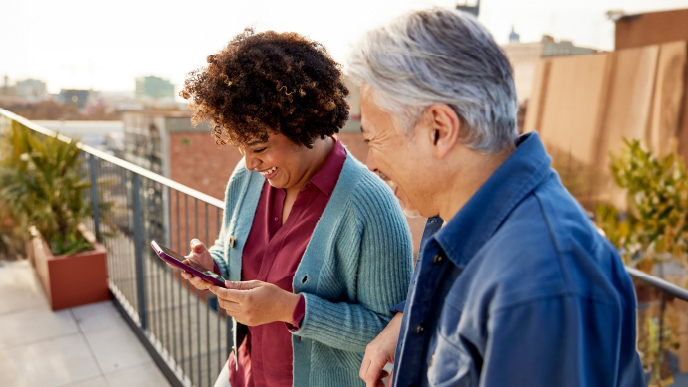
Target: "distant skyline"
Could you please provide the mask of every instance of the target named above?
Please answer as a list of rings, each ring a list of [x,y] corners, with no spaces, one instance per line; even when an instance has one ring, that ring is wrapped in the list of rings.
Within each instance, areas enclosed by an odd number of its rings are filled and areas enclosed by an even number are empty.
[[[6,74],[12,83],[29,77],[46,81],[49,92],[55,93],[64,88],[91,89],[109,91],[135,89],[135,77],[153,75],[171,80],[177,93],[187,73],[205,64],[205,57],[217,51],[247,26],[253,26],[258,30],[295,31],[322,42],[336,60],[344,63],[351,46],[363,32],[407,10],[467,3],[472,4],[477,0],[458,1],[442,0],[350,0],[345,3],[317,0],[274,1],[270,0],[233,1],[199,0],[194,2],[123,0],[105,3],[82,0],[24,0],[4,3],[0,37],[0,83]],[[500,44],[506,43],[513,25],[522,42],[539,41],[543,34],[551,35],[557,40],[569,40],[579,46],[613,51],[614,39],[614,24],[605,17],[608,10],[623,10],[629,14],[670,9],[688,8],[688,0],[481,0],[480,20]]]

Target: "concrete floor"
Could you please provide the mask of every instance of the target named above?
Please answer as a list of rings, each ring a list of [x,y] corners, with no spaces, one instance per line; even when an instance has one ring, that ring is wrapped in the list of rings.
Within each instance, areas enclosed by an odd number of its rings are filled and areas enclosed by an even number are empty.
[[[7,387],[60,386],[81,387],[170,386],[146,350],[110,301],[52,312],[42,288],[32,268],[27,261],[11,262],[0,262],[0,386]]]

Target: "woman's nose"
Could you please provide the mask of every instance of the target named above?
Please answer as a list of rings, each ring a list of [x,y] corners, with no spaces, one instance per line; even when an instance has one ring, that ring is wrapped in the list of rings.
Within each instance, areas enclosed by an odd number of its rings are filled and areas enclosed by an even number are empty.
[[[261,161],[259,160],[254,156],[250,155],[248,151],[245,156],[245,163],[248,170],[251,171],[255,169],[260,165]]]

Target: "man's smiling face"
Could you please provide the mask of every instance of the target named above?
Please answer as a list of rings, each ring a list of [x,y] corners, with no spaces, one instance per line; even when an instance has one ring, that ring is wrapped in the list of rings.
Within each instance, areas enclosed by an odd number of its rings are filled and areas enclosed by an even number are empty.
[[[380,109],[375,100],[374,92],[369,85],[363,84],[361,90],[361,128],[363,137],[369,148],[366,163],[368,169],[376,173],[390,185],[401,204],[406,216],[418,216],[416,201],[422,196],[422,187],[417,187],[421,179],[416,172],[418,166],[417,162],[419,155],[413,137],[402,134],[401,130],[397,129],[392,115]]]

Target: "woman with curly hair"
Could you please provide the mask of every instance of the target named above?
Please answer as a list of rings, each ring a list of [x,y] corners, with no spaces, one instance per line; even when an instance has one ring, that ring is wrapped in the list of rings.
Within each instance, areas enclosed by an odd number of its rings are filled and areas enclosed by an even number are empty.
[[[235,347],[217,384],[230,382],[231,386],[352,386],[364,384],[357,376],[365,347],[391,320],[390,307],[405,299],[412,269],[412,251],[410,235],[399,204],[388,187],[347,152],[336,135],[347,119],[348,109],[341,71],[320,44],[295,33],[258,32],[248,29],[217,54],[208,57],[208,65],[189,74],[181,93],[194,111],[193,122],[210,121],[217,143],[237,146],[244,157],[235,168],[226,190],[224,218],[218,240],[208,249],[196,238],[191,243],[190,263],[203,271],[211,270],[228,280],[226,290],[183,272],[198,289],[210,289],[233,320]]]

